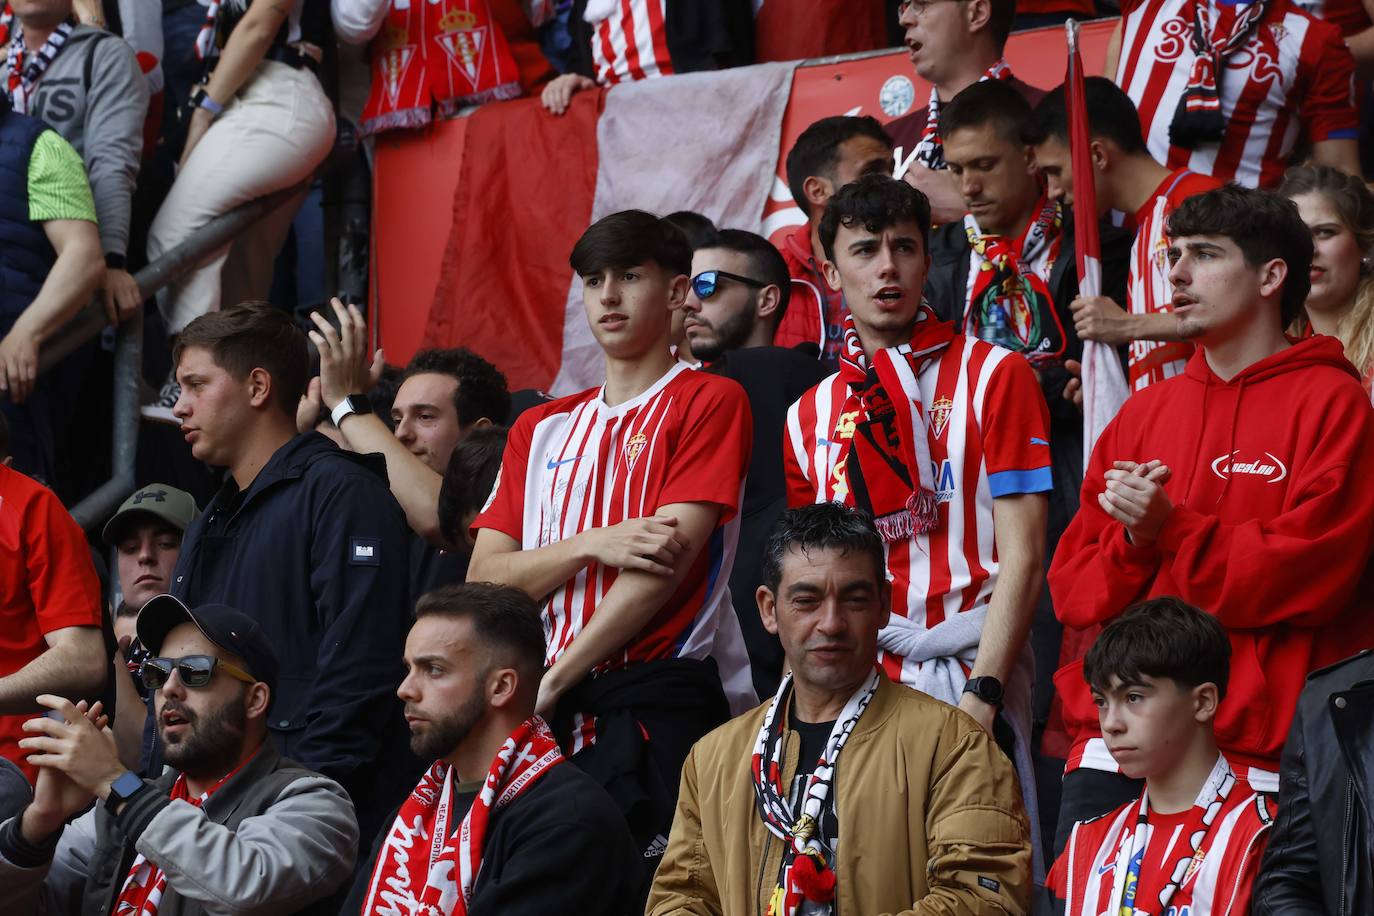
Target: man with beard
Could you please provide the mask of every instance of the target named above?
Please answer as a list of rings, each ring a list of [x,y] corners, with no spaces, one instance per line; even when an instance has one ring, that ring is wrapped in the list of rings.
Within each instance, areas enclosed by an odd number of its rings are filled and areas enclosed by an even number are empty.
[[[546,722],[534,712],[544,658],[544,636],[538,606],[523,591],[484,582],[439,588],[420,599],[405,649],[406,676],[397,692],[403,701],[414,754],[434,763],[399,809],[375,848],[372,867],[360,874],[343,914],[422,913],[513,916],[565,912],[621,916],[638,910],[639,865],[630,832],[610,796],[578,767],[561,765],[566,762]]]
[[[793,286],[785,259],[766,238],[751,232],[726,228],[703,238],[693,254],[691,285],[681,310],[685,315],[685,331],[693,353],[711,372],[736,380],[747,394],[753,419],[753,444],[741,511],[739,547],[729,581],[749,657],[755,689],[761,697],[776,691],[782,672],[783,652],[777,639],[766,631],[749,598],[760,584],[762,546],[775,521],[786,507],[786,488],[779,442],[783,440],[788,407],[829,374],[826,365],[800,349],[771,345],[788,309]]]
[[[27,721],[21,746],[39,770],[33,801],[20,814],[0,824],[0,910],[6,913],[91,914],[324,913],[321,902],[347,879],[354,863],[358,829],[351,802],[340,785],[279,756],[267,738],[266,722],[277,677],[277,657],[260,627],[249,617],[227,606],[207,605],[191,610],[169,594],[152,599],[139,615],[138,637],[151,653],[141,672],[154,697],[156,720],[169,768],[158,780],[144,780],[123,768],[99,702],[92,707],[47,694],[36,699],[53,712]],[[87,807],[87,812],[64,829],[64,824]]]

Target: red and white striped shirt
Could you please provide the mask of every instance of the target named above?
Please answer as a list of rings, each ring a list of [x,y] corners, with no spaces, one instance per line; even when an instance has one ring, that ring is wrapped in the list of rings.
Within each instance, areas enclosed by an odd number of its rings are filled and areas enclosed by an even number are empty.
[[[473,527],[497,529],[518,541],[522,549],[539,549],[591,529],[655,514],[661,506],[678,503],[710,503],[721,507],[720,517],[708,543],[701,548],[687,577],[640,634],[596,669],[604,672],[640,662],[675,657],[703,658],[710,654],[721,618],[734,615],[727,588],[738,534],[737,513],[752,446],[752,420],[745,391],[734,381],[708,373],[696,372],[680,361],[641,395],[612,408],[604,402],[604,388],[593,389],[535,407],[522,414],[510,432],[496,486]],[[543,606],[548,665],[552,665],[585,627],[621,570],[593,562],[551,593]]]
[[[1275,801],[1252,786],[1236,769],[1236,781],[1163,913],[1157,913],[1160,893],[1170,881],[1175,863],[1191,849],[1193,828],[1200,826],[1202,814],[1197,806],[1176,815],[1149,814],[1149,828],[1135,889],[1135,912],[1163,916],[1246,916],[1275,809]],[[1116,913],[1113,892],[1124,864],[1123,845],[1131,843],[1139,804],[1139,798],[1100,818],[1076,823],[1065,848],[1045,882],[1057,899],[1065,900],[1068,915]]]
[[[1354,62],[1336,27],[1301,10],[1289,0],[1273,0],[1248,43],[1228,58],[1218,78],[1222,114],[1227,124],[1222,142],[1190,150],[1169,144],[1169,128],[1196,56],[1190,45],[1192,0],[1129,0],[1122,4],[1123,25],[1121,52],[1115,80],[1135,102],[1150,153],[1171,169],[1185,168],[1248,186],[1271,187],[1277,184],[1300,135],[1311,142],[1358,137],[1358,118],[1354,103]],[[1228,34],[1236,17],[1237,5],[1212,0],[1214,34]]]
[[[593,25],[591,48],[596,81],[604,86],[674,74],[666,37],[665,18],[666,0],[615,0],[614,9],[608,17]]]
[[[1184,169],[1175,171],[1162,182],[1148,201],[1135,215],[1137,233],[1132,246],[1127,295],[1129,311],[1137,316],[1172,312],[1172,286],[1169,280],[1168,241],[1165,233],[1167,217],[1183,199],[1223,185],[1219,180]],[[1191,343],[1148,340],[1135,340],[1130,343],[1129,364],[1129,383],[1131,391],[1141,390],[1151,384],[1181,373],[1194,348]]]
[[[940,519],[934,530],[911,540],[887,544],[888,575],[892,583],[892,612],[930,630],[948,617],[986,604],[995,586],[998,567],[992,511],[994,497],[1048,491],[1051,487],[1048,409],[1033,371],[1023,357],[990,343],[956,334],[940,354],[925,364],[917,378],[924,410]],[[861,401],[835,373],[810,390],[788,410],[784,455],[789,507],[834,500],[853,505],[844,466],[838,462],[843,443],[853,436]],[[909,682],[921,666],[880,649],[879,662],[892,680]]]

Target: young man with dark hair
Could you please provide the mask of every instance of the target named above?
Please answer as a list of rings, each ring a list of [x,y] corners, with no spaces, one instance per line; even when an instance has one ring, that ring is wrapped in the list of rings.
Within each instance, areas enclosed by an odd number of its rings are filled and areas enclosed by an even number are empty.
[[[928,106],[906,113],[885,126],[898,152],[898,174],[930,198],[935,224],[957,222],[965,212],[956,187],[948,179],[942,141],[944,134],[940,121],[943,105],[974,83],[985,80],[1004,81],[1034,105],[1044,92],[1015,78],[1002,53],[1016,14],[1015,0],[964,0],[958,3],[941,0],[899,0],[899,23],[905,31],[904,42],[917,76],[932,86]]]
[[[337,783],[282,757],[267,740],[267,721],[279,679],[279,664],[271,642],[256,622],[236,609],[212,604],[190,609],[169,594],[153,599],[141,613],[137,634],[151,654],[140,674],[154,698],[154,719],[166,750],[168,769],[146,782],[121,764],[101,706],[45,694],[37,700],[52,713],[29,721],[22,746],[40,770],[31,804],[0,827],[0,903],[8,914],[53,913],[108,916],[165,912],[195,915],[230,912],[321,914],[332,911],[323,900],[347,881],[357,856],[358,828],[350,798]]]
[[[819,222],[827,201],[840,188],[865,174],[890,174],[892,167],[892,146],[881,125],[873,117],[831,116],[814,122],[797,138],[785,161],[790,193],[808,221],[785,236],[780,247],[794,285],[791,291],[793,302],[776,331],[773,343],[790,349],[802,343],[818,346],[822,360],[833,366],[839,355],[843,324],[847,311],[841,290],[831,286],[822,267],[825,258],[818,236]]]
[[[671,313],[681,308],[687,294],[693,253],[679,229],[643,211],[624,211],[595,222],[576,243],[569,261],[584,285],[583,301],[592,333],[606,356],[606,384],[524,412],[510,432],[496,486],[474,526],[478,531],[468,579],[515,585],[542,603],[549,668],[542,681],[536,710],[552,720],[573,760],[614,787],[642,851],[648,878],[662,853],[672,815],[676,775],[692,742],[754,698],[741,632],[726,589],[735,553],[741,492],[749,460],[752,423],[745,391],[727,378],[693,370],[673,357],[668,344]]]
[[[1235,770],[1259,791],[1275,791],[1279,756],[1305,675],[1346,655],[1350,646],[1374,644],[1374,580],[1368,564],[1374,542],[1374,493],[1366,484],[1374,470],[1374,417],[1358,376],[1333,337],[1290,341],[1283,333],[1307,295],[1313,241],[1293,202],[1270,193],[1230,185],[1189,198],[1168,219],[1174,314],[1180,336],[1198,346],[1184,373],[1135,393],[1097,441],[1084,480],[1080,510],[1061,541],[1048,577],[1056,612],[1065,626],[1083,630],[1114,620],[1125,606],[1146,598],[1173,594],[1214,614],[1226,629],[1235,650],[1230,695],[1217,716],[1217,741]],[[1063,784],[1059,839],[1070,823],[1105,813],[1136,793],[1103,743],[1095,711],[1072,658],[1055,677],[1073,747]]]
[[[1076,509],[1083,462],[1083,416],[1064,390],[1072,379],[1068,362],[1082,358],[1069,304],[1079,295],[1072,214],[1047,197],[1043,182],[1036,173],[1033,153],[1020,136],[1031,109],[1021,93],[1004,81],[988,80],[972,84],[946,104],[939,118],[948,170],[967,207],[961,221],[944,224],[933,233],[926,296],[933,309],[963,332],[1023,354],[1035,370],[1050,413],[1050,450],[1054,470],[1044,551],[1045,565]],[[1035,716],[1037,723],[1048,721],[1054,693],[1048,675],[1058,664],[1062,632],[1042,584],[1030,636],[1036,659]],[[1100,223],[1102,287],[1105,295],[1124,301],[1129,236]]]
[[[1296,150],[1310,150],[1311,161],[1360,175],[1357,144],[1360,124],[1354,98],[1355,64],[1337,25],[1323,21],[1309,5],[1288,0],[1126,0],[1109,47],[1104,70],[1134,101],[1151,155],[1170,169],[1186,168],[1251,187],[1275,187]]]
[[[341,912],[366,916],[403,911],[521,916],[565,911],[623,916],[639,911],[638,856],[627,827],[610,796],[589,776],[567,762],[546,722],[534,710],[544,659],[544,631],[536,602],[518,589],[483,582],[444,587],[419,599],[403,656],[407,673],[396,693],[404,702],[412,752],[433,764],[394,814]]]
[[[185,491],[163,484],[154,483],[139,489],[129,496],[105,525],[101,533],[102,542],[117,551],[117,566],[121,603],[127,603],[135,613],[153,597],[168,592],[185,531],[200,513],[193,496]]]
[[[173,409],[195,458],[228,471],[223,486],[185,533],[170,592],[188,603],[226,602],[256,619],[282,655],[283,676],[268,727],[279,751],[344,784],[357,807],[363,842],[369,844],[381,817],[413,776],[412,763],[396,741],[395,659],[404,640],[408,589],[404,559],[409,541],[403,514],[389,492],[381,458],[344,451],[318,433],[296,434],[295,411],[307,384],[307,339],[286,313],[261,302],[210,313],[189,323],[180,336],[173,357],[181,393]]]
[[[823,363],[802,349],[773,346],[774,330],[789,307],[789,293],[794,291],[784,259],[768,240],[751,232],[727,229],[705,239],[693,255],[692,283],[681,311],[687,316],[686,327],[693,353],[707,363],[707,370],[738,381],[747,394],[753,419],[753,444],[743,500],[739,546],[729,584],[750,658],[755,688],[762,697],[774,692],[782,673],[783,657],[776,638],[764,629],[748,597],[754,593],[760,581],[760,552],[765,538],[786,505],[786,486],[779,443],[784,436],[787,410],[791,404],[828,374]]]
[[[1140,602],[1104,628],[1084,659],[1083,677],[1090,690],[1109,752],[1125,774],[1144,783],[1142,794],[1107,815],[1074,824],[1065,850],[1047,882],[1070,916],[1096,916],[1104,912],[1190,913],[1194,916],[1245,916],[1274,813],[1274,802],[1236,774],[1218,747],[1213,725],[1227,690],[1231,653],[1229,637],[1217,618],[1172,596]]]
[[[868,176],[842,189],[829,204],[821,224],[827,271],[851,304],[841,369],[804,395],[788,412],[784,460],[790,507],[835,500],[870,511],[884,539],[892,587],[891,616],[878,635],[878,665],[891,678],[959,706],[993,734],[1018,767],[1035,824],[1030,754],[1031,666],[1026,636],[1040,590],[1050,474],[1049,418],[1034,374],[1023,356],[958,332],[923,303],[930,213],[924,196],[906,183],[883,176]]]
[[[503,426],[487,426],[475,430],[454,448],[444,475],[437,508],[441,534],[449,545],[469,551],[474,543],[469,529],[494,487],[509,431]]]
[[[1163,230],[1169,213],[1187,197],[1221,186],[1223,181],[1182,168],[1170,169],[1158,164],[1146,147],[1135,105],[1119,87],[1103,77],[1089,77],[1084,80],[1098,218],[1113,210],[1134,215],[1135,235],[1129,259],[1126,311],[1108,296],[1077,297],[1069,304],[1078,338],[1129,346],[1129,382],[1132,391],[1180,373],[1194,350],[1192,344],[1180,339],[1170,310],[1172,295],[1167,258],[1168,242]],[[1060,86],[1044,97],[1023,126],[1022,139],[1034,148],[1037,168],[1046,181],[1049,199],[1071,207],[1074,202],[1074,180],[1064,88]]]
[[[717,729],[697,743],[684,764],[676,819],[646,910],[650,916],[865,913],[975,913],[1030,914],[1031,840],[1012,769],[989,734],[956,709],[888,680],[872,666],[880,631],[890,612],[884,541],[864,511],[826,502],[787,511],[765,547],[763,581],[756,593],[761,618],[785,649],[789,670],[771,701]]]

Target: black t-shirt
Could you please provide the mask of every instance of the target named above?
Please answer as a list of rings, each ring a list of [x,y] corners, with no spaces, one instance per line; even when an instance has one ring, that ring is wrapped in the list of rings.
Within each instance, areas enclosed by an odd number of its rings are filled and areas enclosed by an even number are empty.
[[[807,723],[798,719],[794,711],[789,711],[789,728],[797,733],[800,741],[798,766],[791,788],[791,795],[794,805],[799,805],[801,796],[808,780],[825,749],[835,722]],[[825,819],[823,835],[830,841],[832,848],[827,851],[828,855],[832,855],[838,836],[838,822],[834,804],[828,802],[825,809]],[[833,779],[829,799],[836,798]]]

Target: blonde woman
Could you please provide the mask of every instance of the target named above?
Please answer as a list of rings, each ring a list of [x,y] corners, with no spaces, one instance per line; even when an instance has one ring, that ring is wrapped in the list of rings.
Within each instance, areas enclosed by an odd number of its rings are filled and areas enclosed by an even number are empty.
[[[1361,374],[1363,384],[1368,392],[1374,379],[1374,261],[1374,195],[1361,180],[1329,166],[1304,165],[1290,168],[1285,174],[1279,193],[1293,200],[1313,235],[1315,251],[1311,271],[1311,290],[1293,330],[1296,335],[1323,334],[1340,338],[1347,357]]]

